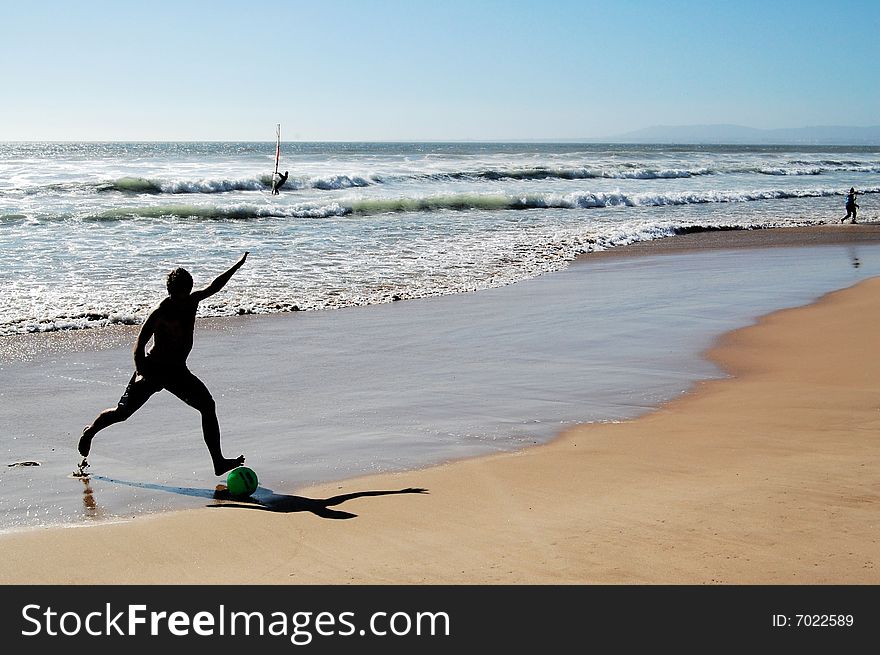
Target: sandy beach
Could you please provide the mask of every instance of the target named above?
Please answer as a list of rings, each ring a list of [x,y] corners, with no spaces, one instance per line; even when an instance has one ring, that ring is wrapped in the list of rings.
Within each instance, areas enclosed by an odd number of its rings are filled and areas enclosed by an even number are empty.
[[[705,356],[724,370],[728,377],[702,382],[688,393],[634,420],[569,428],[548,444],[409,471],[366,476],[330,484],[287,489],[269,507],[245,502],[206,502],[207,507],[79,528],[47,528],[0,535],[4,557],[0,578],[3,584],[366,584],[880,584],[880,513],[880,440],[880,353],[875,332],[880,321],[880,279],[875,278],[827,295],[812,305],[776,312],[720,338]],[[879,240],[877,224],[687,235],[613,251],[602,257],[635,257],[708,248],[813,246]]]

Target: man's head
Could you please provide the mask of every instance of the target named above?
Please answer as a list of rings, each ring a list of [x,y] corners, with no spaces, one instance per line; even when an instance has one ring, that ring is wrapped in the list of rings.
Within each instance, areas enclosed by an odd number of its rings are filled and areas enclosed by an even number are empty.
[[[174,296],[186,296],[191,292],[193,285],[193,280],[190,274],[186,269],[178,267],[167,274],[166,285],[169,295]]]

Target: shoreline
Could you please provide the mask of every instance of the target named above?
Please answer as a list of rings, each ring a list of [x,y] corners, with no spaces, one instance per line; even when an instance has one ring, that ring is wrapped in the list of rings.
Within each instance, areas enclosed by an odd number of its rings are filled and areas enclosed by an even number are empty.
[[[880,242],[880,222],[862,222],[854,224],[824,224],[796,227],[773,227],[754,229],[734,229],[699,231],[675,235],[649,241],[642,241],[601,251],[596,251],[580,255],[575,262],[608,258],[648,256],[719,250],[841,245],[851,245]]]
[[[872,395],[877,386],[875,357],[859,348],[880,316],[874,300],[880,281],[873,279],[801,307],[774,312],[750,326],[723,335],[706,355],[730,376],[698,383],[690,392],[634,420],[577,426],[541,445],[402,472],[364,476],[301,489],[266,508],[243,503],[145,516],[129,522],[88,526],[88,531],[63,531],[54,527],[0,535],[15,571],[0,571],[0,581],[11,583],[341,583],[556,583],[857,583],[878,581],[876,520],[869,511],[877,495],[863,475],[877,466],[877,447],[871,447],[867,426],[876,426]],[[106,556],[97,572],[81,564],[97,547]],[[863,441],[851,444],[842,425],[851,425]],[[805,364],[819,356],[822,375]],[[826,334],[841,332],[849,338],[827,341]]]
[[[691,233],[674,235],[580,254],[565,267],[604,260],[724,250],[826,246],[880,243],[880,222],[863,222],[856,224],[824,224],[812,226],[697,231]],[[102,327],[7,335],[0,338],[0,363],[11,361],[27,361],[39,356],[62,351],[92,352],[117,348],[131,348],[141,325],[115,324]],[[197,319],[196,329],[217,331],[256,320],[273,320],[301,312],[288,312],[227,316],[201,317]],[[322,310],[310,310],[303,313],[358,309],[363,305]],[[446,296],[431,296],[426,298],[409,299],[400,301],[404,303]],[[484,289],[450,296],[478,294],[492,289]],[[505,286],[514,286],[535,278],[530,278]],[[376,307],[386,303],[365,306]]]

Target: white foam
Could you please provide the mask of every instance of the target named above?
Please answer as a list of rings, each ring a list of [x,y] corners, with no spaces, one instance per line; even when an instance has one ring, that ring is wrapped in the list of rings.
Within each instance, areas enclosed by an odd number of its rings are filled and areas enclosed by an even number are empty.
[[[696,226],[712,228],[808,224],[843,216],[843,196],[852,185],[864,194],[862,212],[868,212],[880,187],[877,152],[615,147],[474,144],[317,146],[285,151],[291,175],[280,197],[268,193],[274,143],[262,153],[260,144],[60,144],[49,147],[0,144],[0,244],[5,294],[0,295],[0,325],[5,333],[83,328],[141,319],[148,303],[163,294],[162,275],[175,264],[190,267],[197,279],[212,279],[238,250],[251,249],[254,262],[235,276],[235,283],[202,308],[205,315],[339,307],[497,287],[562,268],[578,253],[661,237]],[[40,164],[46,156],[54,156],[52,168]],[[84,304],[95,311],[82,316]]]

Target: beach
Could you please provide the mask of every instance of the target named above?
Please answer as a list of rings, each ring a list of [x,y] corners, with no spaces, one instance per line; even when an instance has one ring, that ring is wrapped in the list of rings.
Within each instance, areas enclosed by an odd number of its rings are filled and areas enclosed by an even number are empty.
[[[834,291],[811,303],[810,292],[786,297],[800,305],[763,315],[757,323],[715,335],[702,355],[709,367],[690,372],[699,382],[653,395],[631,416],[597,422],[563,420],[546,444],[530,437],[497,452],[448,455],[438,465],[356,475],[318,484],[276,483],[263,502],[239,502],[194,495],[200,507],[82,523],[79,527],[45,526],[0,535],[5,555],[0,582],[14,584],[878,584],[878,501],[880,357],[875,332],[880,316],[880,279],[848,279],[855,272],[863,276],[876,252],[876,224],[689,234],[594,254],[608,266],[640,267],[647,276],[671,261],[699,286],[700,257],[714,250],[713,262],[727,257],[744,274],[773,249],[840,265],[841,277],[832,279]],[[241,342],[237,319],[219,319],[218,339],[236,335],[245,355],[264,346],[252,340]],[[242,384],[236,412],[249,404],[259,410],[261,388]],[[104,351],[88,343],[83,332],[78,358],[123,349],[124,337]],[[491,290],[448,299],[480,307]],[[514,303],[528,301],[529,282],[508,287]],[[86,509],[101,497],[84,483],[82,503]],[[410,312],[404,302],[371,316]],[[277,326],[285,317],[258,317]]]

